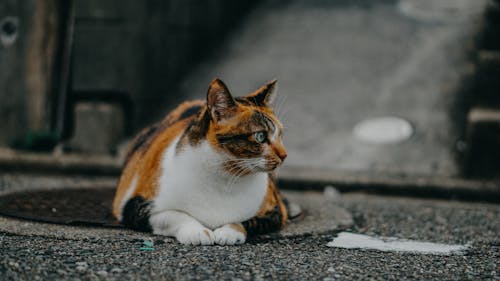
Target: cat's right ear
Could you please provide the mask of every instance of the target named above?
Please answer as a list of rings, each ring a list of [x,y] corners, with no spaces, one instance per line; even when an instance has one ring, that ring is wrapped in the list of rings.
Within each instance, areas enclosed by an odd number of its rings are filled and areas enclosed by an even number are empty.
[[[220,79],[216,78],[210,84],[207,94],[207,106],[211,116],[214,121],[219,121],[223,119],[231,116],[235,113],[237,105],[226,86]]]

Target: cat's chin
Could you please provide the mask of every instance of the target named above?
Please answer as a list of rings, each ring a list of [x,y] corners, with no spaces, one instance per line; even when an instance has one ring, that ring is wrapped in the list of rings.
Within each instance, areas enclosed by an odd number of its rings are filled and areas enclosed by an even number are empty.
[[[258,167],[256,168],[256,172],[261,173],[271,173],[277,169],[280,165],[276,165],[272,167]]]

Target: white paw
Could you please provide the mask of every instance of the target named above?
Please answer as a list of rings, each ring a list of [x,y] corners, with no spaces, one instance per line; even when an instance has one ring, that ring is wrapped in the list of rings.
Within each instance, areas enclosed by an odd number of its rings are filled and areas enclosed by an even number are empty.
[[[214,230],[215,239],[215,243],[221,245],[229,245],[242,244],[245,242],[246,238],[246,234],[235,227],[228,224]]]
[[[198,224],[185,224],[181,226],[176,235],[176,239],[181,243],[187,245],[213,245],[215,240],[214,232],[209,229],[202,226]]]

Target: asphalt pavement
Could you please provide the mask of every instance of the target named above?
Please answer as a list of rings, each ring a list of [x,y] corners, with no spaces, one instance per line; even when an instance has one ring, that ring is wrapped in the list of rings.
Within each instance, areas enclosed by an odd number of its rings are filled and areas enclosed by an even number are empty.
[[[500,230],[500,206],[490,204],[388,197],[351,193],[342,196],[335,204],[349,211],[354,219],[354,225],[342,230],[374,236],[393,237],[440,243],[469,245],[469,249],[463,253],[446,256],[410,253],[382,252],[377,250],[332,248],[327,245],[341,229],[282,237],[265,237],[252,240],[240,246],[183,246],[171,239],[132,231],[74,228],[72,236],[54,237],[55,233],[66,227],[53,225],[49,234],[37,233],[37,228],[46,228],[45,224],[30,224],[29,228],[18,232],[0,231],[0,280],[307,280],[496,280],[500,279],[500,242],[498,234]],[[152,249],[144,249],[144,241],[152,240]],[[91,235],[93,231],[104,231],[102,235]]]
[[[179,89],[179,97],[203,98],[209,81],[215,76],[221,77],[238,96],[273,78],[279,79],[281,97],[278,102],[286,128],[285,143],[290,151],[287,165],[342,173],[354,171],[363,174],[411,174],[424,179],[428,176],[455,177],[459,169],[455,161],[457,132],[450,116],[455,93],[468,69],[468,46],[476,33],[485,1],[384,0],[376,1],[270,1],[259,6],[211,59],[203,63],[187,77]],[[346,192],[341,197],[320,193],[295,193],[290,196],[296,201],[306,202],[306,210],[320,210],[289,226],[282,234],[259,237],[239,246],[182,246],[172,239],[123,229],[69,226],[24,221],[0,216],[0,280],[325,280],[500,280],[500,205],[477,202],[380,196]],[[448,255],[441,255],[361,249],[340,249],[326,246],[341,230],[376,237],[393,237],[427,242],[466,245],[467,251]],[[56,176],[0,173],[0,194],[35,189],[113,187],[117,177]],[[387,115],[400,117],[409,121],[415,131],[409,140],[393,145],[371,145],[353,137],[353,129],[359,121]]]

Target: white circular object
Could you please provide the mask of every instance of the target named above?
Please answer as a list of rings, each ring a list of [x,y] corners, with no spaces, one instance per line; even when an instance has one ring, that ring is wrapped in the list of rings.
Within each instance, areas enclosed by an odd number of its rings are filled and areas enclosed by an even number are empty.
[[[402,118],[394,117],[382,117],[378,118],[374,118],[365,120],[359,123],[354,127],[353,132],[354,136],[358,139],[369,143],[378,144],[390,144],[402,142],[410,138],[413,133],[413,129],[410,123]]]

